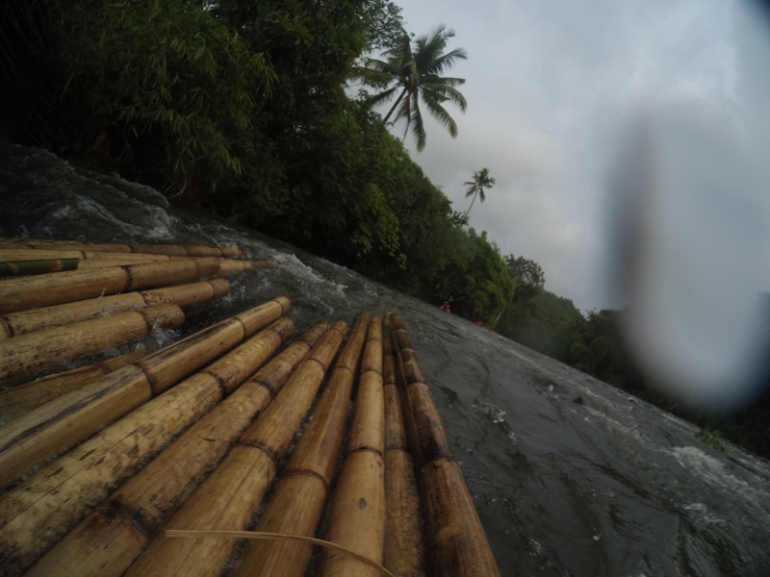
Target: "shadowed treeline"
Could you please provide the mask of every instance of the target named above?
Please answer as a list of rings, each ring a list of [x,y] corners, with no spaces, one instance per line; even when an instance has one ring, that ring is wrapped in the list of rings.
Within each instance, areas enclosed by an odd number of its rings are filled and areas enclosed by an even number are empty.
[[[385,0],[334,0],[327,2],[268,0],[263,2],[174,0],[156,3],[64,2],[60,0],[10,1],[0,11],[0,73],[7,88],[2,97],[3,135],[17,142],[46,148],[84,167],[112,171],[296,245],[437,305],[454,296],[458,313],[493,326],[511,299],[514,289],[496,244],[466,226],[445,195],[426,178],[399,140],[390,134],[380,114],[371,111],[367,92],[351,99],[347,82],[359,77],[367,56],[409,44],[398,7]],[[445,98],[428,91],[428,99]]]

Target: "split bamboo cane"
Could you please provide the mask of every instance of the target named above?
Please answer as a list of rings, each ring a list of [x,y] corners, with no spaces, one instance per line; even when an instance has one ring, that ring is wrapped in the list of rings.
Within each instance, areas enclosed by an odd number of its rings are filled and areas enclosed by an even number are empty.
[[[217,275],[220,267],[220,260],[213,257],[201,258],[176,259],[165,262],[155,262],[83,271],[78,270],[38,275],[30,278],[12,278],[0,281],[0,313],[7,313],[123,292],[176,284],[202,277]]]
[[[384,449],[384,418],[382,363],[382,337],[380,320],[376,317],[371,319],[356,397],[356,404],[346,456],[335,492],[327,531],[326,540],[339,544],[367,558],[377,564],[382,564],[385,524]],[[380,571],[347,554],[323,550],[319,576],[324,577],[379,577]]]
[[[343,438],[353,384],[366,334],[368,314],[360,313],[351,331],[350,336],[330,375],[328,383],[314,411],[310,424],[299,441],[258,522],[256,531],[296,535],[313,536],[320,521],[329,486]],[[280,575],[284,577],[302,577],[312,550],[308,544],[292,541],[248,542],[231,577]]]
[[[0,277],[49,273],[63,271],[69,271],[77,269],[79,261],[76,259],[37,259],[33,260],[7,260],[0,262]]]
[[[329,326],[319,322],[256,373],[218,406],[189,429],[167,449],[83,520],[31,568],[26,577],[54,575],[85,577],[109,577],[121,575],[138,556],[160,526],[179,504],[184,502],[207,474],[216,466],[232,443],[274,396],[296,367]]]
[[[52,455],[89,436],[164,391],[183,378],[228,350],[246,337],[280,317],[291,305],[285,296],[271,301],[202,330],[131,365],[126,366],[92,382],[78,390],[65,394],[0,428],[0,486],[7,485],[26,470]]]
[[[413,463],[405,432],[401,398],[397,382],[395,357],[393,350],[389,313],[383,319],[383,373],[385,412],[385,486],[387,510],[383,565],[389,570],[400,577],[425,577],[426,573],[422,518],[420,512],[420,504]]]
[[[119,346],[137,340],[150,334],[158,328],[178,329],[184,322],[184,314],[178,306],[171,304],[165,304],[126,312],[109,317],[93,319],[70,325],[47,329],[0,341],[0,385],[7,386],[18,384],[38,375],[45,369],[65,360],[72,360],[82,356],[99,353],[106,348]]]
[[[134,362],[148,355],[148,351],[135,351],[111,359],[107,359],[66,372],[50,375],[18,387],[0,392],[0,424],[4,424],[25,414],[71,391],[79,389],[91,381],[126,365]]]
[[[100,297],[64,304],[7,314],[0,317],[0,343],[5,339],[44,329],[65,325],[149,306],[164,304],[175,304],[182,307],[224,296],[229,292],[230,285],[226,279],[214,279],[214,280],[141,291],[137,291],[104,297]]]
[[[243,530],[253,516],[313,399],[347,329],[343,321],[336,321],[331,329],[326,333],[275,398],[252,426],[248,428],[217,470],[202,484],[166,524],[166,528]],[[124,575],[128,577],[184,577],[195,575],[199,577],[219,575],[235,544],[230,540],[200,538],[188,539],[169,539],[162,536],[156,538]]]
[[[499,571],[471,496],[466,485],[459,465],[453,456],[441,418],[400,316],[394,313],[390,317],[398,348],[398,358],[405,381],[407,430],[415,455],[425,520],[428,557],[433,573],[442,577],[499,576]]]
[[[269,359],[294,329],[293,322],[284,317],[205,369],[139,408],[30,477],[0,499],[0,518],[5,521],[0,529],[0,566],[27,567],[87,512],[105,499],[121,478],[132,475],[170,440],[204,415]]]

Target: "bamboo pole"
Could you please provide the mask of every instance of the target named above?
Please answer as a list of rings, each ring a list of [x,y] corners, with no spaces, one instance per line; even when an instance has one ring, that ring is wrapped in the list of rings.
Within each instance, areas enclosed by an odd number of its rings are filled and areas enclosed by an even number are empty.
[[[378,565],[382,565],[385,524],[384,449],[384,418],[382,363],[382,336],[380,319],[371,318],[356,398],[356,404],[346,456],[335,492],[326,539],[345,547],[369,559]],[[319,577],[379,577],[380,571],[349,555],[323,550]]]
[[[78,259],[36,259],[34,260],[7,260],[0,262],[0,277],[49,273],[53,272],[74,270],[78,268]]]
[[[9,247],[20,248],[24,247],[32,249],[74,251],[112,252],[125,253],[141,253],[180,256],[215,256],[230,257],[243,255],[243,251],[237,247],[212,247],[196,245],[166,245],[162,244],[154,245],[101,244],[78,243],[69,241],[17,240],[8,240],[8,242],[2,241],[2,244]]]
[[[175,304],[182,307],[220,297],[228,294],[230,286],[226,279],[214,279],[213,280],[142,291],[136,291],[115,295],[95,298],[64,304],[12,313],[0,317],[0,343],[5,339],[44,329],[65,325],[148,306],[163,304]]]
[[[415,455],[418,481],[425,520],[428,557],[433,574],[445,577],[476,576],[499,576],[499,571],[459,465],[453,456],[441,418],[400,316],[394,313],[390,317],[398,348],[398,361],[405,379],[407,432]]]
[[[35,240],[31,239],[23,241],[17,243],[17,245],[31,249],[53,250],[74,251],[84,251],[86,250],[104,252],[133,252],[130,245],[120,244],[80,243],[68,241]]]
[[[162,259],[131,258],[140,255],[127,254],[111,258],[104,258],[83,260],[79,261],[78,270],[83,271],[88,271],[114,267],[129,266],[139,264],[147,264],[157,262],[169,262],[170,258],[166,257]],[[115,253],[102,253],[112,255]]]
[[[129,253],[119,253],[84,250],[82,252],[81,265],[85,263],[94,263],[98,261],[113,261],[118,259],[125,264],[137,264],[149,262],[168,262],[172,257],[168,255],[141,253],[137,252]]]
[[[114,256],[118,253],[101,253],[112,256],[112,258],[103,258],[83,260],[79,261],[77,269],[83,271],[140,264],[147,264],[151,262],[168,262],[178,260],[186,260],[192,257],[182,256],[172,256],[156,255],[155,258],[144,258],[147,257],[153,257],[154,255],[143,255],[127,253]],[[216,276],[227,276],[237,272],[248,271],[253,270],[252,261],[248,260],[238,260],[220,257],[204,257],[207,258],[216,258],[221,264]],[[193,257],[196,258],[205,258],[203,257]]]
[[[52,455],[91,435],[167,389],[187,375],[219,356],[246,337],[280,317],[291,305],[285,296],[274,300],[218,323],[146,357],[139,361],[108,374],[75,391],[65,394],[0,428],[0,486],[7,485],[26,470]]]
[[[150,262],[170,261],[171,256],[152,254],[103,252],[83,250],[48,250],[28,248],[10,248],[6,246],[0,245],[0,260],[7,261],[19,260],[60,259],[76,259],[80,261],[78,269],[88,262],[95,263],[99,261],[119,261],[123,264],[136,264]]]
[[[27,567],[87,512],[105,499],[121,479],[132,475],[169,441],[199,419],[269,359],[294,329],[292,321],[283,317],[251,339],[209,366],[160,396],[147,403],[34,474],[0,499],[0,518],[5,521],[0,529],[0,566]],[[187,458],[198,458],[195,452]]]
[[[273,397],[328,327],[327,323],[318,323],[264,366],[218,406],[194,425],[167,449],[112,495],[110,499],[87,516],[31,568],[26,576],[71,575],[81,577],[107,577],[121,575],[141,552],[161,524],[179,504],[183,503],[205,476],[213,469],[236,438]],[[136,524],[135,519],[141,519],[141,524]]]
[[[171,245],[132,245],[133,251],[142,253],[171,254],[181,248],[182,256],[215,256],[226,257],[239,256],[243,254],[242,250],[236,247],[214,247],[195,245],[179,245],[178,248]]]
[[[244,260],[224,259],[220,259],[220,269],[217,275],[220,276],[227,276],[239,272],[249,271],[253,270],[253,266],[252,261]]]
[[[165,528],[181,528],[241,530],[246,527],[256,510],[313,399],[347,329],[343,322],[337,320],[332,327],[320,340],[273,401],[262,413],[257,421],[247,429],[222,463],[169,520]],[[126,577],[218,576],[236,543],[228,540],[199,538],[193,539],[168,539],[159,535],[125,573]]]
[[[212,257],[202,258],[176,259],[165,262],[147,263],[83,271],[70,271],[37,275],[31,278],[12,278],[0,282],[0,314],[80,300],[127,291],[137,290],[180,283],[203,277],[215,275],[219,270],[219,259]]]
[[[383,321],[383,384],[385,411],[385,488],[387,508],[383,565],[389,570],[400,577],[425,577],[426,573],[422,518],[420,512],[420,503],[413,463],[404,427],[404,420],[398,383],[389,314],[386,314]]]
[[[91,381],[126,365],[135,362],[150,353],[146,351],[136,351],[101,361],[69,371],[50,375],[29,383],[7,390],[0,392],[0,425],[17,418],[69,392],[80,388]]]
[[[84,252],[80,251],[59,251],[37,250],[26,247],[19,247],[0,244],[0,260],[5,261],[48,259],[72,259],[83,260],[86,258]]]
[[[310,424],[299,441],[258,522],[255,531],[307,536],[312,537],[321,518],[329,486],[343,438],[354,378],[366,334],[369,314],[361,313],[357,318],[349,338],[330,375],[329,381],[314,411]],[[257,542],[248,542],[231,577],[280,575],[284,577],[302,577],[311,552],[309,545],[292,541]]]
[[[99,353],[106,348],[119,346],[149,335],[158,328],[178,328],[184,323],[184,312],[177,306],[170,303],[122,313],[109,317],[93,319],[70,325],[43,330],[0,341],[0,383],[4,386],[14,385],[34,377],[45,369],[65,360],[72,360],[82,356]]]
[[[188,430],[168,448],[112,495],[110,499],[87,516],[31,568],[26,576],[73,575],[80,577],[106,577],[121,575],[140,554],[160,526],[180,503],[184,502],[221,459],[230,446],[273,397],[329,326],[325,322],[315,325],[239,387],[236,391]]]

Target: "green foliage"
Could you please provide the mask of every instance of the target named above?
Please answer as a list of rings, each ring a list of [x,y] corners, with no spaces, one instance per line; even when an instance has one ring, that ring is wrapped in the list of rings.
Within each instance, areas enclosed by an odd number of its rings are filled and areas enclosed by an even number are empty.
[[[443,302],[451,298],[453,312],[471,320],[480,321],[489,328],[493,328],[513,297],[515,285],[508,275],[505,263],[496,244],[489,242],[485,231],[478,235],[473,228],[467,230],[452,228],[450,241],[446,246],[448,253],[447,263],[440,271],[434,287],[436,302]]]
[[[472,195],[473,197],[470,205],[463,216],[467,218],[477,196],[482,204],[485,200],[484,190],[492,188],[495,184],[495,179],[490,177],[488,168],[484,168],[474,173],[472,180],[465,182],[464,185],[468,186],[466,193],[466,198]]]
[[[620,312],[613,310],[603,310],[599,312],[592,311],[583,322],[576,324],[573,328],[572,343],[570,351],[570,361],[573,366],[604,381],[629,391],[637,391],[644,387],[641,377],[636,370],[621,337],[619,325]]]
[[[402,8],[386,0],[373,0],[366,4],[365,13],[367,44],[369,50],[377,52],[385,51],[397,45],[400,38],[405,34],[402,14]]]
[[[715,449],[720,451],[725,452],[729,444],[729,443],[719,431],[703,428],[694,436],[698,439]]]
[[[405,136],[410,126],[417,141],[417,149],[422,151],[426,142],[426,134],[420,105],[421,101],[434,118],[447,129],[454,138],[457,134],[457,124],[442,105],[447,102],[452,102],[464,112],[467,106],[466,100],[456,87],[465,83],[464,79],[441,76],[443,72],[458,61],[468,58],[463,48],[459,48],[445,53],[448,41],[455,36],[454,31],[441,26],[417,38],[412,46],[410,37],[404,32],[384,54],[385,60],[369,58],[365,66],[357,69],[357,76],[366,84],[383,90],[368,100],[371,106],[391,100],[398,92],[395,102],[383,121],[387,123],[395,111],[394,123],[401,119],[406,119]]]
[[[517,295],[500,320],[498,332],[536,350],[565,362],[569,361],[573,327],[584,319],[571,300],[556,295],[538,286],[519,283],[516,290]]]
[[[34,36],[28,33],[29,44],[20,50],[27,55],[34,54],[39,67],[60,66],[50,90],[58,96],[48,106],[57,113],[47,126],[37,125],[34,140],[96,164],[110,162],[110,168],[122,169],[171,191],[184,191],[188,185],[213,186],[225,173],[238,173],[242,166],[240,158],[232,153],[234,141],[248,137],[256,96],[265,92],[276,78],[263,55],[251,52],[240,37],[186,0],[157,2],[85,0],[71,3],[54,0],[42,0],[31,6],[16,2],[10,11],[27,26],[40,22],[35,10],[46,16],[38,33],[46,38],[51,27],[58,26],[51,34],[55,41],[39,47]],[[41,103],[19,104],[18,113],[33,118],[38,112]]]
[[[545,275],[540,265],[534,261],[520,256],[509,255],[505,257],[509,275],[516,281],[518,288],[516,298],[519,300],[524,297],[521,290],[528,288],[535,290],[544,288],[545,282]]]

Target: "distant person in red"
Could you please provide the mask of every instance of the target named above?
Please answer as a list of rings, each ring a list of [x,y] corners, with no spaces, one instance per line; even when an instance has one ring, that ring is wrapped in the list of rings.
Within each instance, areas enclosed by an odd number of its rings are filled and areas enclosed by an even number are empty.
[[[450,297],[450,298],[443,303],[440,307],[440,308],[446,312],[451,312],[450,309],[450,304],[453,300],[451,296]]]

